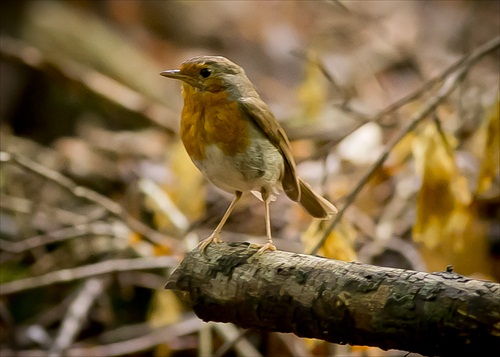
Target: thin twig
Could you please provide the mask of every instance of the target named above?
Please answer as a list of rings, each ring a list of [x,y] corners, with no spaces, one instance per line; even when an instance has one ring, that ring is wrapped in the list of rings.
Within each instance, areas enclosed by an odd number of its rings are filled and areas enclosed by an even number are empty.
[[[106,197],[88,188],[76,184],[71,180],[60,173],[50,169],[22,155],[4,151],[0,151],[0,162],[7,163],[13,163],[46,179],[55,183],[77,197],[82,198],[104,208],[108,212],[114,216],[124,220],[124,223],[129,226],[132,230],[141,234],[147,239],[153,243],[162,246],[167,246],[171,244],[170,240],[162,234],[150,228],[129,214],[122,206]]]
[[[214,322],[213,327],[225,341],[230,343],[233,348],[238,356],[253,356],[258,357],[262,356],[256,348],[245,338],[245,334],[240,334],[238,328],[233,324],[215,324]]]
[[[435,95],[427,101],[421,110],[412,117],[406,127],[401,130],[383,152],[345,199],[345,203],[339,211],[335,218],[325,230],[322,237],[308,254],[316,254],[328,237],[334,228],[341,219],[346,210],[354,201],[371,177],[376,171],[385,161],[394,148],[406,135],[412,131],[437,108],[442,101],[456,88],[473,64],[489,53],[500,47],[500,37],[497,37],[464,57],[453,66],[453,70],[447,70],[444,82]],[[396,108],[399,106],[393,105],[388,108]],[[384,113],[390,112],[387,109]]]
[[[236,337],[232,337],[231,339],[226,341],[216,352],[213,356],[214,357],[222,357],[237,343],[242,339],[246,337],[252,330],[250,329],[246,329],[244,330],[239,332],[237,336]]]
[[[0,284],[0,295],[7,295],[31,289],[43,287],[58,283],[68,282],[80,279],[118,272],[124,272],[138,270],[172,268],[178,265],[178,260],[169,256],[162,256],[160,257],[154,257],[130,259],[121,259],[109,260],[93,264],[60,270],[47,273],[43,275],[26,278]]]
[[[151,200],[152,200],[161,212],[165,214],[178,231],[185,234],[188,229],[190,224],[188,218],[182,213],[169,196],[169,195],[151,180],[149,179],[143,178],[139,180],[138,185],[142,192]]]
[[[452,157],[454,156],[452,143],[450,143],[442,126],[442,123],[437,112],[432,113],[432,119],[435,125],[440,138],[444,144],[444,146],[448,154]]]
[[[33,210],[38,209],[38,211],[42,211],[44,215],[52,217],[63,226],[83,224],[98,220],[102,218],[106,215],[106,211],[100,206],[90,212],[85,212],[85,214],[77,213],[63,209],[63,208],[51,206],[44,202],[40,202],[37,208],[35,208],[33,200],[26,198],[19,197],[8,195],[2,192],[0,194],[0,209],[7,210],[14,213],[27,214],[33,213]]]
[[[19,253],[42,246],[75,238],[89,235],[112,236],[116,235],[114,230],[112,224],[101,222],[93,222],[95,223],[78,224],[74,226],[68,227],[27,238],[21,241],[14,241],[14,242],[4,239],[0,239],[0,249],[6,251],[13,253]]]
[[[452,73],[461,67],[462,65],[469,66],[485,55],[498,48],[500,44],[500,37],[496,37],[478,48],[471,53],[464,56],[441,73],[426,81],[421,87],[396,101],[392,103],[377,113],[370,121],[377,121],[383,117],[399,109],[409,103],[417,99],[427,91],[437,84],[442,81]]]
[[[129,337],[125,340],[104,345],[98,345],[90,347],[78,347],[72,348],[66,351],[66,356],[71,357],[85,357],[89,356],[98,357],[107,357],[128,355],[151,349],[156,346],[162,344],[167,344],[175,339],[188,334],[194,333],[199,330],[203,322],[193,314],[189,314],[185,319],[177,323],[160,327],[146,333],[144,333],[144,328],[137,331],[140,335],[136,337]]]
[[[83,327],[90,310],[97,298],[101,295],[110,279],[106,279],[94,277],[86,280],[69,307],[64,318],[61,323],[58,331],[50,350],[49,357],[58,357],[63,356],[65,352],[75,340]]]
[[[114,337],[121,335],[123,331],[129,332],[133,329],[133,335],[128,334],[120,341],[96,346],[95,341],[90,345],[69,348],[65,353],[66,357],[108,357],[130,355],[143,351],[149,350],[160,344],[168,344],[180,337],[197,332],[203,323],[194,313],[190,313],[181,321],[177,323],[163,326],[153,329],[147,324],[137,324],[133,327],[129,326],[120,326],[115,333],[107,331],[101,335],[109,336],[113,333]],[[18,356],[27,357],[46,357],[48,351],[37,349],[16,351]],[[0,356],[11,356],[13,351],[3,348],[0,351]],[[110,340],[103,337],[102,340]]]

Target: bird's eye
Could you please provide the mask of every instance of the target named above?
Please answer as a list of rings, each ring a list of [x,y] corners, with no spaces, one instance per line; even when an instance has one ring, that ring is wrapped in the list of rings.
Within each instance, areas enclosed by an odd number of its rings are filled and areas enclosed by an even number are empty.
[[[204,78],[206,78],[210,76],[211,72],[211,70],[207,68],[202,68],[200,71],[200,75]]]

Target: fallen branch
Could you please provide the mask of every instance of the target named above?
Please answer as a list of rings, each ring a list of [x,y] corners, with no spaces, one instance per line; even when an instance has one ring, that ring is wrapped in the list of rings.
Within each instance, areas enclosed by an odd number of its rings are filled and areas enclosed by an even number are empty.
[[[312,256],[279,251],[256,254],[257,249],[245,243],[210,244],[204,253],[196,249],[187,254],[184,260],[171,276],[166,286],[167,289],[186,291],[189,295],[193,309],[200,318],[206,321],[231,322],[241,327],[280,332],[292,332],[299,336],[322,339],[334,343],[377,346],[384,349],[400,349],[428,355],[500,355],[500,284],[470,279],[453,272],[428,273],[343,262]]]

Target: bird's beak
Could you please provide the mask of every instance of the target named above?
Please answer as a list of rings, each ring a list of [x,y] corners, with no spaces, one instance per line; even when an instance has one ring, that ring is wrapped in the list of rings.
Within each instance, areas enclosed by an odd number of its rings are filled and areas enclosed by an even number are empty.
[[[160,75],[166,77],[174,79],[185,80],[186,76],[182,74],[180,70],[165,70],[160,73]]]
[[[160,72],[160,75],[166,77],[179,80],[196,88],[202,89],[203,87],[194,78],[188,75],[184,74],[181,73],[181,70],[168,70]]]

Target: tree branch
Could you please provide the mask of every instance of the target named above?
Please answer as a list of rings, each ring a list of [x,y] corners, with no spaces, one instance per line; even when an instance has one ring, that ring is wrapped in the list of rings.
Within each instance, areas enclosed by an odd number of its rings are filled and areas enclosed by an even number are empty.
[[[188,292],[194,312],[205,321],[231,322],[241,327],[281,332],[292,332],[299,336],[322,339],[334,343],[377,346],[384,349],[400,349],[428,355],[491,355],[500,354],[500,284],[467,278],[452,272],[428,273],[343,262],[312,256],[279,251],[256,255],[257,249],[245,243],[223,243],[209,245],[204,253],[197,249],[190,252],[169,279],[166,288]]]

